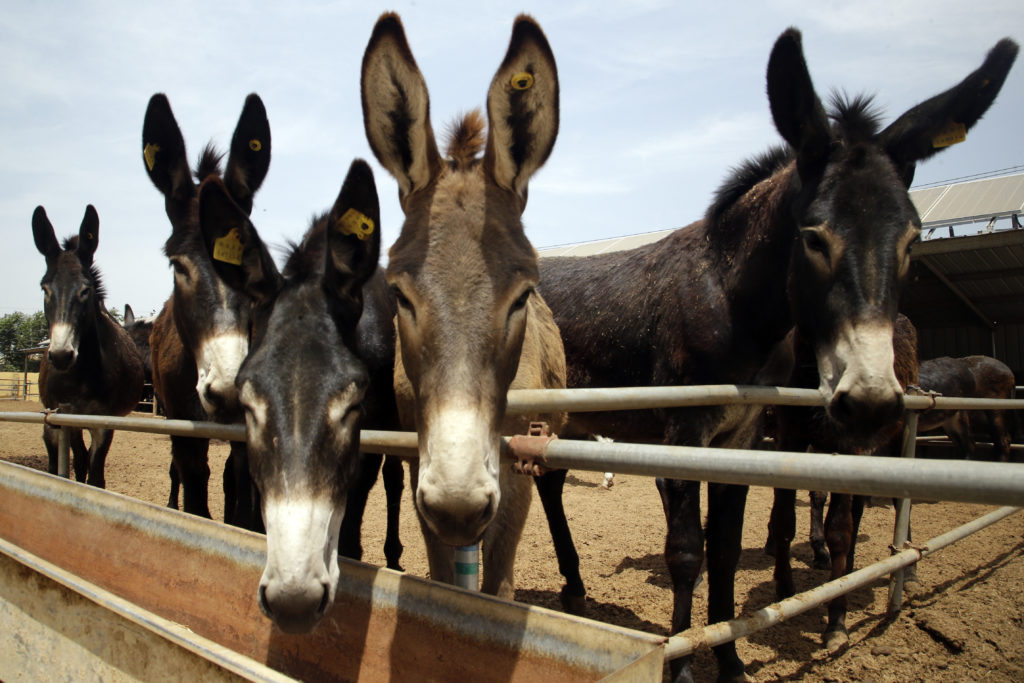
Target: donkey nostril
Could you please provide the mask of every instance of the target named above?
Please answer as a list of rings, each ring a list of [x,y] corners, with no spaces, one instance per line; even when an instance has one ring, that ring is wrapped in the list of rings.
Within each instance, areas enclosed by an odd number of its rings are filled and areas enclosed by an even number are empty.
[[[267,586],[262,584],[258,588],[258,602],[261,610],[268,618],[273,618],[273,613],[269,605],[266,594]]]
[[[322,595],[319,607],[318,608],[318,614],[321,615],[325,614],[329,605],[330,596],[329,593],[329,586],[325,581],[322,585]]]

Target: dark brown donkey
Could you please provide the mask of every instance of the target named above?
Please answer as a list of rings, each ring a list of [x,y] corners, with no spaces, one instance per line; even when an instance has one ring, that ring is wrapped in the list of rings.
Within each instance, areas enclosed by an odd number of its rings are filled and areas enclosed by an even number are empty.
[[[151,338],[154,388],[169,419],[231,421],[242,418],[234,377],[248,350],[250,323],[250,302],[247,297],[224,285],[215,273],[203,242],[198,223],[198,183],[194,181],[186,156],[185,143],[165,95],[152,96],[144,119],[142,147],[144,165],[153,183],[163,194],[172,232],[163,249],[174,270],[174,291],[155,320]],[[263,102],[254,93],[247,98],[232,139],[227,165],[221,175],[219,154],[209,145],[203,150],[195,174],[197,180],[220,176],[234,201],[248,213],[252,209],[253,195],[262,183],[269,167],[271,147],[270,130]],[[182,482],[185,511],[209,518],[207,491],[209,476],[208,439],[172,436],[171,495],[169,506],[177,508],[177,481]],[[247,528],[261,529],[261,520],[248,472],[245,445],[234,441],[224,475],[226,522]]]
[[[260,492],[267,535],[267,562],[257,595],[262,611],[286,632],[306,632],[315,627],[332,603],[339,574],[337,555],[352,551],[339,546],[339,529],[344,543],[348,524],[357,536],[367,493],[380,467],[380,456],[367,456],[371,464],[362,463],[358,452],[360,428],[395,429],[398,425],[393,386],[395,306],[378,265],[380,250],[379,204],[372,173],[365,161],[354,161],[333,208],[314,222],[279,273],[256,230],[218,177],[207,179],[200,190],[199,219],[214,266],[225,282],[253,300],[253,340],[236,380],[245,414],[250,469]],[[398,520],[389,514],[388,541],[402,551],[397,535]],[[226,261],[217,251],[226,241],[238,246]],[[398,493],[400,497],[402,469],[398,464]]]
[[[550,311],[537,293],[537,256],[524,234],[520,216],[525,207],[528,179],[545,161],[554,145],[558,124],[558,81],[552,52],[539,26],[524,15],[516,19],[507,53],[492,82],[486,99],[490,128],[485,139],[480,114],[472,112],[454,127],[445,160],[439,153],[430,121],[428,92],[396,14],[385,14],[377,21],[364,56],[361,81],[364,122],[370,145],[380,162],[398,180],[400,201],[406,217],[400,236],[391,249],[387,277],[398,301],[397,325],[400,353],[396,354],[396,391],[402,424],[419,432],[419,461],[413,464],[414,499],[426,541],[431,579],[454,582],[454,549],[482,540],[483,591],[510,599],[513,595],[513,560],[530,502],[531,482],[500,462],[500,435],[525,430],[528,418],[505,419],[506,395],[509,388],[564,387],[564,355]],[[564,421],[563,413],[544,416],[557,431]]]
[[[1008,39],[998,44],[981,68],[956,87],[910,110],[880,133],[864,99],[835,103],[828,114],[815,93],[802,52],[800,33],[791,29],[777,39],[767,70],[768,95],[774,122],[788,144],[742,166],[723,184],[705,217],[656,243],[633,250],[580,258],[541,259],[541,289],[564,336],[570,387],[739,383],[776,384],[789,378],[785,364],[773,366],[773,356],[791,328],[797,324],[814,350],[830,419],[849,433],[866,436],[878,425],[900,417],[903,393],[893,372],[892,331],[900,280],[906,275],[910,245],[919,237],[919,220],[907,192],[917,161],[938,152],[945,136],[966,132],[993,102],[1017,49]],[[597,433],[620,440],[753,448],[759,436],[759,407],[711,407],[572,416],[573,431]],[[700,523],[700,483],[658,479],[668,526],[665,555],[673,586],[672,633],[690,628],[692,591],[704,558],[705,532]],[[710,622],[725,621],[734,615],[733,579],[739,555],[746,487],[710,483],[706,534]],[[743,679],[744,666],[732,643],[715,648],[722,679]],[[676,680],[692,679],[688,657],[671,665]]]
[[[99,221],[96,210],[89,204],[77,236],[65,240],[62,248],[42,206],[37,207],[31,220],[35,245],[46,261],[46,271],[41,282],[44,298],[44,311],[49,326],[50,342],[40,367],[39,385],[42,404],[52,410],[66,405],[69,413],[122,416],[132,411],[138,403],[143,383],[143,364],[129,336],[110,316],[104,306],[104,291],[93,258],[98,245]],[[91,443],[86,450],[81,429],[72,428],[70,442],[76,479],[101,488],[105,488],[104,465],[114,434],[112,429],[90,429]],[[43,436],[49,458],[49,472],[56,475],[59,428],[44,426]]]
[[[1010,399],[1014,397],[1015,378],[1011,369],[1005,363],[987,356],[976,355],[959,358],[943,357],[920,362],[919,384],[924,391],[935,391],[944,396],[995,399]],[[1011,453],[1011,423],[1014,413],[1003,410],[980,411],[934,411],[921,414],[918,432],[923,432],[941,427],[954,443],[959,458],[975,458],[975,444],[972,434],[972,427],[986,427],[992,443],[992,455],[1000,461],[1009,462]]]
[[[152,401],[154,397],[152,386],[152,356],[149,338],[153,327],[153,318],[136,318],[130,305],[126,304],[122,325],[135,345],[144,366],[144,386],[141,397],[142,402]]]

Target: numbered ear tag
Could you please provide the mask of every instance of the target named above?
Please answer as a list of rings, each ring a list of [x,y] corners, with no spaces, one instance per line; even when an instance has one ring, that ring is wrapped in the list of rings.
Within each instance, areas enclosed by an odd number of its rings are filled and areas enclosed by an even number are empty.
[[[513,75],[510,82],[512,88],[516,90],[526,90],[532,87],[534,83],[534,78],[532,74],[528,72],[518,72]]]
[[[943,148],[966,141],[966,127],[963,123],[951,122],[933,138],[933,148]]]
[[[343,234],[348,235],[352,235],[363,241],[367,240],[372,234],[375,228],[374,221],[354,208],[350,208],[337,220],[337,228]]]
[[[147,143],[144,147],[143,153],[145,162],[149,171],[153,171],[156,160],[156,154],[161,150],[160,146],[152,143]]]
[[[242,265],[243,246],[239,234],[239,228],[232,228],[227,234],[215,240],[214,244],[213,257],[215,260],[239,266]]]
[[[257,152],[261,151],[262,147],[262,142],[258,139],[251,139],[249,142],[249,147],[252,151]]]

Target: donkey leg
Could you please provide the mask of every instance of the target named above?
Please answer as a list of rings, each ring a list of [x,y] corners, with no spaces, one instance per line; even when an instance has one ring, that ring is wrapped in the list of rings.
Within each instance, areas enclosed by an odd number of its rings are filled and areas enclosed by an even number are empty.
[[[555,470],[533,478],[545,513],[552,538],[560,572],[566,581],[561,590],[560,597],[563,609],[570,614],[580,615],[584,613],[586,591],[579,570],[579,558],[566,517],[562,497],[567,470]]]
[[[378,454],[360,453],[360,458],[355,477],[347,494],[345,511],[339,534],[339,555],[357,560],[362,560],[363,549],[361,545],[361,527],[369,493],[376,481],[383,457]]]
[[[48,457],[48,472],[54,475],[58,474],[58,448],[59,432],[60,428],[57,428],[44,424],[43,431],[43,438]]]
[[[994,453],[1000,462],[1009,462],[1011,451],[1011,440],[1006,411],[989,411],[988,415],[990,428],[990,435],[993,445]]]
[[[773,541],[773,547],[775,560],[774,577],[776,585],[776,597],[782,599],[795,595],[795,589],[792,574],[790,553],[792,541],[795,535],[795,501],[796,491],[791,489],[783,489],[775,488],[774,493],[774,500],[769,523],[770,537]]]
[[[169,497],[167,507],[177,510],[179,506],[180,476],[172,458],[171,464],[169,467],[169,474],[171,482]]]
[[[249,469],[247,446],[244,442],[233,441],[230,446],[231,450],[225,472],[225,480],[230,477],[234,482],[235,497],[234,504],[234,511],[229,522],[228,522],[227,495],[225,507],[225,521],[239,527],[261,533],[265,533],[260,506],[260,499]]]
[[[848,564],[852,550],[854,529],[853,530],[852,496],[848,494],[838,494],[832,493],[825,524],[826,540],[830,551],[832,564],[831,579],[838,579],[849,572]],[[835,598],[828,604],[828,621],[823,637],[824,643],[828,649],[834,651],[849,641],[845,623],[847,608],[847,600],[844,594]]]
[[[404,571],[400,561],[404,548],[400,540],[400,521],[401,499],[404,488],[404,470],[401,458],[394,456],[385,456],[382,473],[385,490],[387,511],[387,524],[384,550],[387,567],[399,571]]]
[[[693,590],[703,564],[704,536],[700,518],[700,482],[656,478],[656,482],[663,504],[667,525],[665,557],[673,586],[673,608],[671,633],[675,634],[688,629],[691,624]],[[671,661],[671,676],[674,683],[693,683],[692,655]]]
[[[69,439],[73,462],[72,464],[76,481],[85,483],[87,481],[89,464],[89,450],[85,445],[82,429],[71,429]]]
[[[208,439],[188,437],[171,436],[172,464],[178,473],[183,494],[183,507],[185,512],[208,518],[211,517],[208,505],[208,487],[210,472],[208,464]]]
[[[706,536],[707,549],[708,607],[708,624],[731,620],[735,615],[735,575],[742,548],[742,529],[748,486],[708,483],[708,518]],[[719,681],[747,681],[744,665],[737,653],[735,643],[732,641],[713,648],[719,665]]]
[[[812,566],[816,569],[822,569],[827,570],[831,568],[831,559],[825,543],[824,511],[828,496],[828,492],[816,491],[810,491],[810,540],[813,556],[813,562]]]
[[[501,497],[497,513],[485,532],[481,548],[482,581],[481,591],[504,599],[513,600],[515,596],[514,567],[515,554],[526,522],[532,497],[532,484],[527,478],[512,472],[510,468],[504,468],[500,475]]]
[[[113,429],[90,429],[91,441],[89,449],[89,468],[87,476],[87,483],[100,488],[105,488],[105,460],[111,446],[114,433]]]

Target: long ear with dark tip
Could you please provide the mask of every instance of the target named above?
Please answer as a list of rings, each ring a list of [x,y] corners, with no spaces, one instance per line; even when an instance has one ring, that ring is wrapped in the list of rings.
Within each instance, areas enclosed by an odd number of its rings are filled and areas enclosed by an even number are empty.
[[[99,221],[98,214],[95,208],[91,204],[86,207],[84,216],[80,228],[77,252],[78,258],[84,264],[89,266],[92,262],[95,251],[98,246],[99,232]]]
[[[913,164],[966,139],[966,134],[994,102],[1018,53],[1018,44],[1007,38],[1000,41],[991,49],[982,65],[956,86],[910,109],[879,134],[880,142],[906,177],[913,178]]]
[[[129,304],[125,304],[123,319],[123,326],[127,328],[131,326],[135,323],[135,319],[133,311]]]
[[[356,159],[351,165],[338,197],[327,218],[326,238],[327,242],[324,284],[325,290],[337,297],[361,300],[361,288],[378,267],[381,246],[379,201],[371,168],[364,160]]]
[[[49,261],[60,254],[61,249],[53,227],[46,214],[45,209],[41,206],[37,206],[33,213],[32,222],[32,226],[34,241],[38,251]]]
[[[251,213],[253,196],[263,182],[269,168],[271,153],[271,141],[270,128],[265,107],[259,96],[254,93],[248,96],[233,135],[229,157],[226,168],[224,181],[233,198],[247,213]]]
[[[281,278],[274,262],[244,210],[233,200],[223,182],[218,177],[211,177],[201,184],[199,198],[199,223],[205,245],[218,276],[229,286],[246,294],[258,302],[273,297],[281,287]]]
[[[398,182],[400,199],[404,200],[409,194],[425,187],[441,172],[442,164],[429,118],[429,97],[424,79],[415,62],[397,14],[386,13],[377,21],[364,54],[361,75],[361,95],[364,123],[368,141],[376,157]]]
[[[828,152],[831,136],[829,121],[822,104],[814,89],[802,50],[801,33],[794,28],[790,28],[778,38],[770,55],[767,72],[767,88],[770,107],[775,125],[779,132],[795,151],[799,162],[803,164],[812,164],[823,159]]]
[[[151,180],[170,202],[185,204],[194,196],[195,190],[186,156],[185,143],[166,96],[160,93],[151,96],[144,119],[142,142],[142,154],[145,169]]]
[[[485,171],[499,185],[517,193],[525,200],[528,180],[546,161],[554,145],[559,125],[559,85],[554,57],[549,44],[539,26],[529,16],[521,15],[515,21],[507,53],[490,86],[487,99],[488,120],[490,128],[483,162]]]

